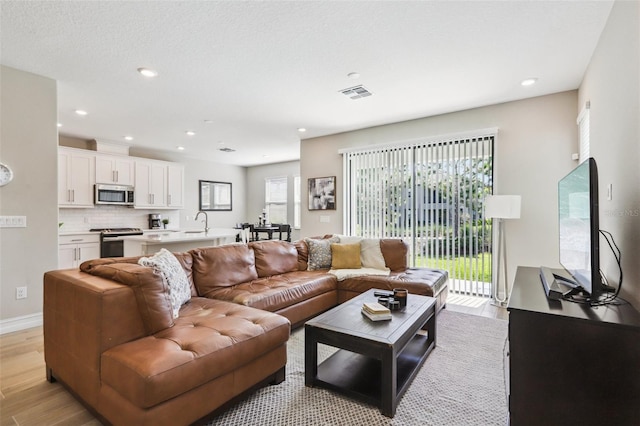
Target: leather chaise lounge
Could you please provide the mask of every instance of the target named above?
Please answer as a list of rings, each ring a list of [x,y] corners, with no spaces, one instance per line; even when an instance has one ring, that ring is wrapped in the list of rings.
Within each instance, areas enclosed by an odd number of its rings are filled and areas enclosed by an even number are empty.
[[[370,288],[390,289],[401,286],[413,293],[435,297],[438,311],[445,305],[447,292],[447,272],[438,270],[407,267],[407,245],[400,240],[382,239],[379,246],[389,271],[389,276],[359,276],[340,281],[327,270],[307,270],[308,248],[306,242],[265,241],[196,249],[175,255],[188,277],[192,297],[180,309],[178,317],[173,317],[165,279],[152,268],[138,265],[138,258],[115,258],[97,259],[83,263],[80,268],[46,272],[44,279],[44,337],[47,377],[49,381],[60,381],[104,423],[119,425],[175,425],[190,424],[207,417],[217,409],[259,386],[285,380],[286,344],[292,326],[299,326],[308,319]]]

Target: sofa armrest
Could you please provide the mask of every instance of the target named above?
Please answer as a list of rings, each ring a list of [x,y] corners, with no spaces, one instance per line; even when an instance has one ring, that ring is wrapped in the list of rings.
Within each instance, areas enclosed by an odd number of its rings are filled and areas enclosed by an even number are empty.
[[[104,351],[119,344],[140,338],[146,335],[144,325],[137,306],[133,290],[128,286],[82,272],[76,269],[49,271],[44,276],[44,299],[43,320],[45,359],[47,366],[47,376],[61,380],[82,396],[89,404],[95,404],[100,385],[100,357]]]

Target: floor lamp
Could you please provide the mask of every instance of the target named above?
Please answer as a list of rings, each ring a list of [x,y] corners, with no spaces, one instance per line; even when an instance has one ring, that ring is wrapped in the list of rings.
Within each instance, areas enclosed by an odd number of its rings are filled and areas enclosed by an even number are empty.
[[[509,297],[509,287],[507,269],[507,260],[506,235],[504,229],[504,219],[520,219],[521,196],[517,195],[488,195],[485,199],[485,218],[490,218],[497,219],[498,223],[498,238],[497,255],[496,284],[493,289],[492,294],[492,303],[498,306],[506,307]],[[504,263],[504,297],[500,298],[499,294],[501,265],[502,260]]]

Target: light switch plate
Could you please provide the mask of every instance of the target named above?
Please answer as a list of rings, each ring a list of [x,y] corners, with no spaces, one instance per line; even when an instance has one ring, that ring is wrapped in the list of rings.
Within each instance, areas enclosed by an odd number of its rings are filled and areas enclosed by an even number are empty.
[[[320,218],[320,222],[323,223],[330,223],[330,216],[325,215],[321,215]]]
[[[21,228],[27,226],[27,220],[26,216],[0,216],[0,228]]]

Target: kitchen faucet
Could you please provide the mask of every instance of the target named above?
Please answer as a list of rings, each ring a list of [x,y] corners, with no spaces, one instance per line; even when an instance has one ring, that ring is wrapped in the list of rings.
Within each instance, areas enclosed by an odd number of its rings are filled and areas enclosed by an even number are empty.
[[[194,219],[196,221],[201,213],[204,214],[205,218],[204,223],[205,221],[205,233],[208,233],[209,229],[208,224],[208,216],[206,212],[202,211],[198,211]]]

